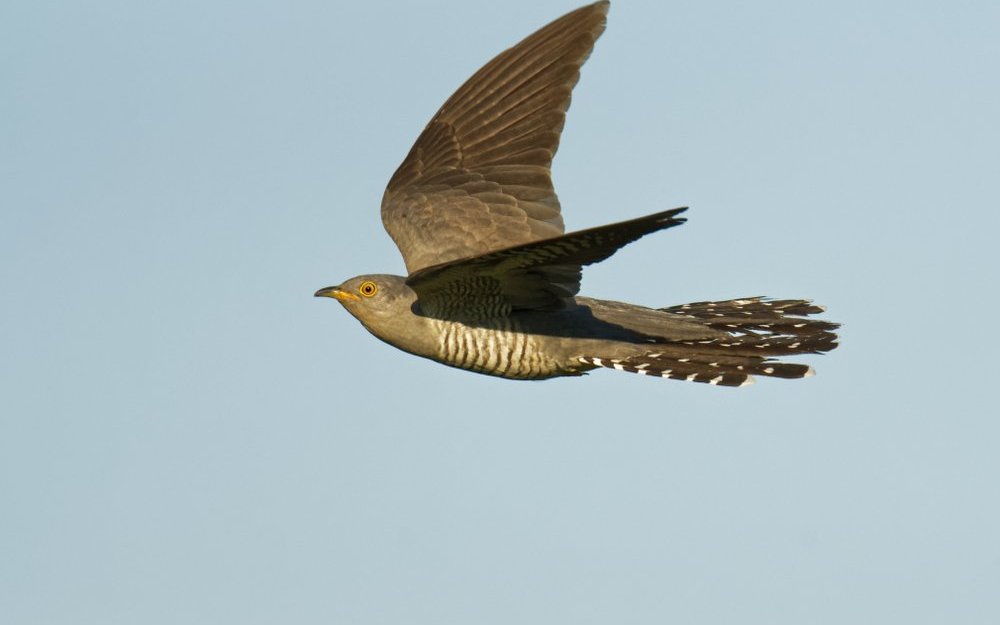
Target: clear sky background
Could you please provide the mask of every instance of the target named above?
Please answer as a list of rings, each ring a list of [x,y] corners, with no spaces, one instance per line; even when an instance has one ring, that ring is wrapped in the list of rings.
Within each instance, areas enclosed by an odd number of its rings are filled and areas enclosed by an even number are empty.
[[[458,85],[495,54],[576,5],[574,1],[73,2],[12,0],[0,6],[0,605],[4,622],[22,624],[509,623],[792,623],[1000,623],[1000,415],[996,405],[1000,174],[1000,4],[994,2],[617,2],[578,87],[553,172],[569,229],[593,226],[689,204],[688,224],[641,240],[585,274],[584,294],[657,306],[751,295],[813,298],[844,324],[840,350],[811,360],[819,375],[734,390],[600,371],[583,378],[525,383],[478,376],[404,354],[374,339],[334,301],[313,299],[313,291],[360,273],[404,271],[377,214],[383,186],[433,112]]]

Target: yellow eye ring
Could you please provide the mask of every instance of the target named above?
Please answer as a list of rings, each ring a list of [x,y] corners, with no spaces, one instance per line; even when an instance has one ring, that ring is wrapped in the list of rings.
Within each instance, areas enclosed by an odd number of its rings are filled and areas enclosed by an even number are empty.
[[[365,281],[360,285],[358,290],[360,294],[366,297],[370,297],[374,296],[378,292],[378,288],[375,282],[371,281]]]

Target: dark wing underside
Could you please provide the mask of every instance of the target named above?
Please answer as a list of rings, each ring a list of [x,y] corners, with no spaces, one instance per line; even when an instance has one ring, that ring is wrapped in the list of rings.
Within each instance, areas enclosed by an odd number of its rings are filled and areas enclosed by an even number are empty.
[[[552,22],[490,61],[457,90],[433,117],[387,185],[382,204],[382,221],[397,245],[411,274],[423,268],[555,236],[564,232],[559,203],[552,184],[550,170],[579,71],[605,26],[608,3],[603,1],[576,10]]]
[[[684,223],[684,219],[676,216],[687,208],[679,208],[631,220],[575,232],[553,238],[523,244],[469,258],[452,261],[422,269],[410,275],[406,283],[417,293],[422,312],[433,317],[468,321],[502,317],[515,310],[537,310],[558,309],[579,290],[582,266],[604,260],[621,248],[647,234]]]

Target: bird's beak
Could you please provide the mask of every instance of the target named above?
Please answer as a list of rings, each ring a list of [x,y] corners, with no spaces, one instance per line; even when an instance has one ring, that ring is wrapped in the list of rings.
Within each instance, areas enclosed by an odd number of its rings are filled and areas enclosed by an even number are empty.
[[[343,290],[338,287],[325,287],[315,292],[314,297],[328,297],[336,299],[343,302],[358,300],[358,296]]]

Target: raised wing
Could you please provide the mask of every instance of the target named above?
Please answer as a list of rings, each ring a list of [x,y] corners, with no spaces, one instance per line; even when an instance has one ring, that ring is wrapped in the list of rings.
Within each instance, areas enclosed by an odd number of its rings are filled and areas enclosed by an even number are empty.
[[[621,248],[647,234],[684,223],[685,219],[676,216],[687,209],[683,207],[631,220],[584,230],[487,253],[476,257],[452,261],[419,270],[407,277],[407,283],[417,294],[422,314],[438,318],[471,321],[502,317],[515,310],[547,310],[560,308],[568,297],[575,295],[579,289],[582,266],[604,260]]]
[[[389,182],[384,195],[381,214],[385,228],[396,243],[411,274],[419,269],[562,234],[564,228],[550,170],[579,71],[605,27],[608,2],[601,1],[566,14],[497,56],[476,73],[451,96],[431,120]]]

